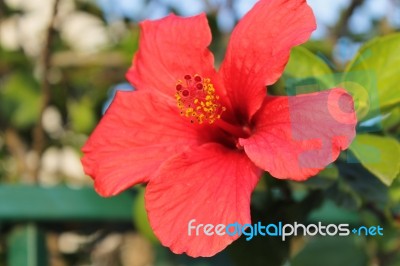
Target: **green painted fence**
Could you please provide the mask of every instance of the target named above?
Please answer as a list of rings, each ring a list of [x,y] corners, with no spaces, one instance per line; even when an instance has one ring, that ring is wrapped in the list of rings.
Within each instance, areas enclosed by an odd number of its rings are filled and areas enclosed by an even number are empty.
[[[131,222],[132,218],[132,210],[134,194],[128,191],[112,198],[103,198],[97,195],[95,191],[91,188],[85,188],[75,189],[64,186],[60,186],[48,188],[36,186],[10,185],[0,185],[0,227],[5,224],[14,225],[12,229],[7,235],[7,266],[47,266],[47,256],[44,233],[37,225],[37,223],[44,222],[65,222],[74,221],[82,223],[89,222]]]

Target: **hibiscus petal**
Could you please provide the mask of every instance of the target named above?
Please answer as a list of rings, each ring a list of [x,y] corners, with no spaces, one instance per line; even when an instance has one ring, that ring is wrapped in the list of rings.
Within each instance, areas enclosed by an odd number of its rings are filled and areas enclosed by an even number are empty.
[[[178,79],[183,79],[186,74],[192,75],[197,74],[207,77],[215,75],[213,55],[207,48],[211,41],[211,34],[205,13],[194,17],[184,18],[171,15],[159,20],[153,21],[145,21],[140,24],[141,28],[141,32],[138,51],[134,58],[133,63],[127,74],[127,79],[139,90],[146,90],[159,91],[171,97],[175,96],[175,87]]]
[[[255,117],[255,130],[252,136],[247,139],[240,139],[240,144],[244,146],[245,152],[256,165],[269,172],[275,177],[285,179],[304,180],[320,171],[337,158],[341,150],[347,149],[355,135],[356,119],[352,97],[341,89],[334,89],[321,92],[291,97],[267,97],[266,101],[260,111]]]
[[[266,92],[265,86],[272,84],[280,77],[288,60],[291,47],[298,45],[306,41],[309,37],[312,31],[316,28],[315,19],[312,10],[307,4],[305,0],[261,0],[246,14],[233,31],[224,61],[223,62],[220,70],[224,80],[228,94],[232,99],[233,105],[239,107],[240,113],[245,119],[250,117],[260,108]]]
[[[223,249],[239,236],[217,235],[208,236],[200,232],[196,237],[196,230],[192,230],[190,236],[188,230],[188,222],[195,218],[193,225],[206,224],[214,224],[212,225],[235,223],[245,224],[251,222],[250,213],[250,199],[251,193],[259,179],[260,171],[247,157],[244,153],[234,151],[217,144],[210,143],[189,150],[165,163],[160,169],[158,176],[151,180],[147,185],[145,197],[148,214],[151,226],[163,245],[170,247],[173,252],[180,254],[184,252],[193,257],[204,256],[212,256]]]
[[[84,156],[82,160],[85,172],[94,178],[96,191],[103,196],[111,196],[137,183],[147,182],[162,163],[171,156],[180,152],[197,143],[206,136],[201,136],[197,127],[191,126],[190,122],[180,116],[177,108],[170,102],[156,94],[147,92],[117,92],[115,99],[83,148]]]

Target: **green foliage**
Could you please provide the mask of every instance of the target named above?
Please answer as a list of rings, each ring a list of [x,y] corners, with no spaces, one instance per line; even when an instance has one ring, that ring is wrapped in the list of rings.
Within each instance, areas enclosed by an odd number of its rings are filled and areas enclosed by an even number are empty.
[[[346,69],[347,74],[344,80],[355,82],[364,87],[370,97],[370,108],[369,113],[365,119],[370,118],[388,111],[395,106],[400,104],[400,91],[398,88],[400,81],[399,69],[400,61],[400,34],[393,34],[387,36],[376,38],[364,45]]]
[[[319,209],[315,209],[309,214],[308,219],[311,222],[316,223],[321,222],[325,224],[334,223],[344,223],[355,224],[360,223],[360,217],[353,211],[349,210],[348,206],[344,207],[344,206],[340,207],[332,201],[326,200]]]
[[[0,90],[0,114],[3,118],[16,127],[25,129],[35,124],[38,119],[40,111],[40,96],[37,82],[24,73],[18,72],[7,77],[2,85],[2,90]]]
[[[84,133],[89,134],[93,129],[96,123],[96,116],[94,112],[93,103],[88,98],[84,98],[78,102],[72,100],[68,102],[67,106],[70,117],[71,126],[74,131],[80,133]]]
[[[343,75],[334,74],[324,61],[303,47],[297,47],[292,50],[291,57],[283,75],[284,84],[281,80],[280,86],[285,86],[287,95],[314,92],[333,87],[341,87],[346,89],[353,97],[358,120],[361,122],[380,115],[381,117],[376,123],[382,122],[378,127],[385,130],[382,132],[390,133],[393,129],[399,131],[400,113],[398,106],[400,102],[400,90],[396,89],[400,81],[400,75],[397,67],[400,63],[400,34],[394,34],[388,36],[377,38],[364,45],[356,56],[350,63]],[[385,185],[390,185],[399,173],[400,157],[399,143],[396,139],[365,134],[366,135],[358,135],[350,149],[362,165],[382,181]],[[312,182],[305,182],[312,186]]]
[[[389,137],[384,137],[368,134],[358,134],[350,147],[350,149],[361,163],[361,164],[378,178],[385,184],[389,186],[400,172],[400,145],[397,140]]]
[[[357,135],[349,150],[342,153],[337,161],[316,176],[298,185],[291,186],[291,199],[301,203],[297,199],[298,192],[308,197],[320,191],[325,195],[321,199],[321,204],[313,207],[311,212],[307,212],[304,208],[297,205],[296,211],[303,213],[307,222],[344,223],[369,226],[379,224],[385,228],[385,236],[369,239],[357,237],[336,238],[328,237],[312,237],[297,247],[289,265],[366,265],[370,259],[371,247],[366,245],[366,241],[373,243],[374,254],[381,252],[386,258],[376,255],[375,259],[393,265],[399,262],[399,257],[393,255],[399,242],[394,240],[398,234],[398,217],[400,217],[400,107],[400,91],[397,86],[400,82],[400,74],[398,66],[400,62],[400,33],[376,38],[364,45],[346,68],[344,73],[334,73],[324,60],[305,49],[307,45],[293,49],[290,60],[285,70],[283,77],[272,89],[272,93],[284,95],[296,95],[300,93],[315,92],[334,87],[341,87],[347,90],[353,97],[358,120]],[[385,240],[393,243],[389,246]],[[292,208],[286,205],[286,209]]]
[[[398,136],[400,135],[400,106],[397,107],[393,108],[391,111],[385,114],[384,113],[384,118],[382,121],[382,127],[385,132],[385,133],[389,133],[394,132],[392,133]]]
[[[318,91],[329,88],[333,85],[333,73],[327,64],[320,58],[312,53],[304,47],[299,46],[292,49],[289,62],[286,67],[283,75],[286,82],[286,87],[289,95],[294,95]],[[311,80],[314,81],[313,86],[307,86],[307,81]],[[300,84],[295,81],[303,81]]]
[[[334,165],[332,164],[323,170],[316,176],[312,178],[305,181],[304,182],[304,186],[305,184],[308,188],[319,189],[324,189],[329,187],[335,182],[336,182],[339,177],[339,172],[338,168]]]
[[[139,232],[145,236],[150,240],[155,243],[159,243],[158,239],[157,238],[154,234],[148,220],[147,213],[145,207],[145,200],[144,198],[145,190],[142,186],[138,188],[138,192],[136,195],[135,202],[133,206],[133,218],[134,224]]]
[[[304,248],[292,259],[291,264],[293,266],[318,266],[322,265],[327,266],[350,265],[355,266],[361,266],[368,265],[368,258],[366,252],[366,247],[365,242],[362,238],[349,236],[345,238],[341,237],[316,237],[309,239]]]
[[[348,81],[345,81],[336,86],[338,87],[346,89],[346,91],[352,95],[355,107],[355,109],[358,121],[361,121],[368,113],[370,109],[370,104],[369,95],[368,93],[363,86],[357,83]]]

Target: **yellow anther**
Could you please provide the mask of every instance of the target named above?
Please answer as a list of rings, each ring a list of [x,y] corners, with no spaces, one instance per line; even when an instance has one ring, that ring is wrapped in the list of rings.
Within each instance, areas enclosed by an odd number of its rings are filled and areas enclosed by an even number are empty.
[[[201,124],[206,121],[211,124],[221,117],[222,112],[226,110],[219,102],[219,96],[215,94],[215,89],[209,78],[203,78],[198,75],[190,76],[192,75],[185,75],[184,81],[178,80],[176,87],[176,91],[175,97],[177,102],[177,106],[180,110],[181,115],[189,118],[192,123],[196,121]]]

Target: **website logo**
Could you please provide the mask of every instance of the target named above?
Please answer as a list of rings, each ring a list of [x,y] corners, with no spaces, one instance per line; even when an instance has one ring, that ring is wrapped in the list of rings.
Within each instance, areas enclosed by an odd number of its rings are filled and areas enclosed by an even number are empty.
[[[208,236],[218,235],[220,236],[227,235],[232,236],[239,235],[237,236],[245,235],[248,242],[255,236],[263,236],[280,237],[284,242],[288,237],[301,235],[306,236],[313,236],[317,235],[326,236],[348,236],[351,234],[362,236],[383,236],[383,229],[380,225],[367,227],[366,226],[362,226],[351,228],[349,224],[333,224],[323,225],[320,221],[316,224],[309,224],[305,225],[300,223],[295,222],[292,224],[284,224],[281,222],[275,223],[263,224],[260,222],[253,224],[241,224],[237,222],[228,224],[208,224],[196,223],[196,219],[193,219],[188,222],[188,236],[201,236],[199,235]]]

